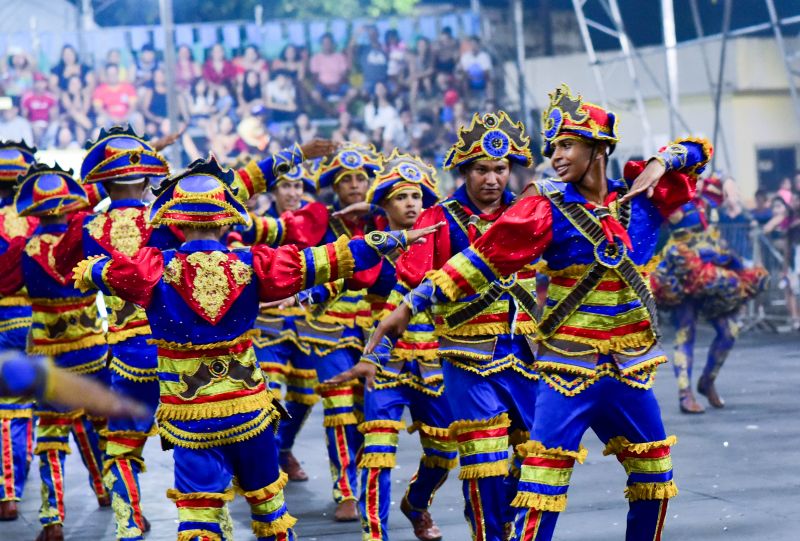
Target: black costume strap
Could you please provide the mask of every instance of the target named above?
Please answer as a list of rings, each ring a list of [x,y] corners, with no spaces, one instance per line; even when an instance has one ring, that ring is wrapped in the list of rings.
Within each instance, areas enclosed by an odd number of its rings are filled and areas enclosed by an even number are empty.
[[[570,291],[539,324],[539,331],[544,336],[551,336],[582,303],[592,290],[596,288],[609,268],[599,261],[595,261]],[[565,203],[563,193],[557,190],[543,190],[544,195],[565,215],[581,234],[596,246],[606,239],[598,220],[582,205]],[[620,276],[634,292],[647,310],[654,332],[658,338],[658,317],[655,300],[645,281],[626,253],[615,269]],[[619,206],[619,222],[627,229],[630,223],[632,205],[628,202]],[[620,189],[620,195],[627,193],[627,187]]]

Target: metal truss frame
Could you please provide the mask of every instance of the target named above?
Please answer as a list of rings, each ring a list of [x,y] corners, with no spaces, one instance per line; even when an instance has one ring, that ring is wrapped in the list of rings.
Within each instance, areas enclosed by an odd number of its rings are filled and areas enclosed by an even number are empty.
[[[623,61],[631,80],[632,97],[643,128],[642,154],[652,153],[652,130],[648,119],[638,70],[642,71],[654,86],[667,107],[670,115],[670,131],[673,136],[679,131],[691,131],[691,127],[679,112],[678,95],[678,72],[676,52],[678,48],[700,44],[710,93],[715,109],[714,132],[714,143],[719,142],[725,151],[726,165],[730,170],[730,158],[724,133],[720,123],[720,110],[723,97],[723,79],[727,48],[727,41],[731,38],[772,30],[784,62],[790,93],[798,123],[800,126],[800,92],[797,79],[800,75],[800,71],[794,68],[792,62],[800,56],[800,51],[792,51],[783,34],[786,26],[800,24],[800,15],[783,18],[778,17],[773,0],[764,0],[769,14],[770,21],[730,31],[730,15],[732,0],[724,0],[723,26],[722,33],[714,35],[704,35],[696,0],[691,0],[692,15],[697,38],[678,43],[675,39],[672,0],[661,0],[664,29],[664,42],[661,48],[664,53],[667,77],[666,88],[642,59],[641,54],[631,42],[626,31],[617,0],[572,0],[582,39],[603,105],[607,106],[609,101],[602,67]],[[619,43],[620,50],[617,54],[605,55],[602,60],[597,54],[590,30],[594,30],[615,38]],[[715,79],[712,74],[711,65],[703,45],[715,41],[721,42],[718,74]],[[600,6],[610,22],[603,23],[587,16],[585,8],[591,2]]]

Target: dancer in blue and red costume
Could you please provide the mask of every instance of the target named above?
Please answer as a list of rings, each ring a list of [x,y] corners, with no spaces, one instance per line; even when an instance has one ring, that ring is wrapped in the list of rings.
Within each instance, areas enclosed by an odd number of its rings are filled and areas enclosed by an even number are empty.
[[[307,293],[311,304],[306,321],[297,320],[296,325],[300,340],[311,347],[311,356],[319,381],[323,382],[352,367],[357,363],[364,345],[363,329],[356,324],[356,317],[364,296],[363,290],[350,290],[341,281],[318,287]],[[359,517],[356,504],[358,492],[357,454],[363,443],[363,437],[356,427],[362,419],[362,404],[363,386],[357,380],[333,385],[319,384],[317,391],[322,400],[327,447],[333,484],[332,496],[337,507],[333,518],[338,521],[356,521]],[[318,174],[319,188],[331,187],[336,197],[335,202],[329,207],[323,242],[330,242],[343,235],[349,238],[357,238],[373,230],[380,230],[370,216],[338,216],[336,212],[357,203],[363,203],[375,172],[380,167],[380,157],[373,147],[347,144],[321,161]]]
[[[287,474],[290,481],[305,481],[309,478],[292,452],[295,440],[313,406],[320,398],[315,391],[317,379],[310,346],[299,339],[295,322],[305,318],[306,312],[301,306],[262,306],[256,325],[261,334],[253,340],[256,356],[273,392],[279,397],[282,383],[286,386],[284,406],[289,414],[288,418],[281,420],[277,436],[280,452],[280,466]],[[303,236],[297,235],[290,242],[302,248],[318,245],[326,231],[328,212],[325,206],[310,199],[317,191],[316,173],[314,166],[317,160],[299,164],[287,173],[276,178],[266,186],[274,200],[265,214],[275,219],[285,218],[297,211],[309,214],[312,218],[303,222],[305,226]]]
[[[458,446],[466,516],[474,540],[504,540],[513,520],[509,505],[515,493],[519,469],[509,462],[509,446],[526,440],[533,421],[534,406],[527,398],[534,392],[537,377],[526,335],[536,330],[535,273],[532,266],[527,266],[511,276],[489,281],[464,300],[439,303],[432,312],[436,337],[427,328],[414,325],[395,345],[395,351],[433,349],[441,357],[445,391],[454,419],[450,431]],[[507,187],[512,167],[529,167],[532,162],[528,138],[521,123],[513,123],[505,112],[474,115],[470,125],[459,129],[459,139],[446,155],[445,168],[459,170],[466,182],[451,197],[423,212],[415,227],[446,221],[448,226],[439,230],[428,243],[412,247],[397,260],[398,282],[388,303],[395,306],[401,304],[404,295],[422,282],[426,274],[439,268],[491,228],[508,209],[515,197]]]
[[[0,278],[0,294],[7,295],[25,286],[32,303],[32,325],[28,340],[28,353],[53,356],[55,365],[79,374],[86,374],[107,385],[109,381],[107,362],[108,348],[95,302],[96,294],[85,294],[73,288],[71,272],[63,273],[58,270],[55,254],[66,232],[70,215],[99,202],[102,192],[95,186],[86,191],[71,178],[71,171],[34,164],[22,180],[14,201],[18,216],[39,216],[39,225],[32,236],[13,240],[8,249],[0,258],[0,266],[4,271]],[[43,528],[38,539],[49,540],[63,539],[64,501],[64,464],[66,455],[70,450],[68,438],[72,431],[83,461],[89,472],[90,484],[101,506],[111,505],[111,499],[103,484],[102,473],[104,439],[99,432],[105,427],[105,419],[88,417],[80,410],[66,410],[46,404],[38,404],[35,454],[39,455],[42,484],[40,518]]]
[[[279,415],[256,359],[252,343],[259,302],[285,298],[317,283],[349,277],[352,272],[379,265],[381,254],[413,241],[429,231],[382,234],[348,242],[346,238],[315,248],[255,246],[251,249],[229,250],[218,241],[224,226],[251,222],[245,208],[231,190],[240,183],[236,172],[222,169],[213,159],[193,163],[186,172],[162,183],[148,214],[152,225],[178,226],[187,240],[177,250],[141,249],[133,260],[117,253],[85,260],[75,270],[76,286],[82,289],[99,288],[105,295],[114,295],[145,308],[157,350],[161,401],[156,415],[162,439],[174,446],[175,486],[167,495],[177,504],[179,517],[178,540],[232,540],[225,503],[233,497],[232,481],[251,506],[252,530],[259,540],[293,540],[295,519],[287,513],[283,492],[287,476],[279,471],[275,436],[271,428]]]
[[[0,520],[14,520],[18,517],[17,502],[21,499],[32,456],[33,420],[34,401],[32,396],[0,397],[0,457],[2,476],[0,484]],[[13,197],[19,176],[23,176],[35,161],[34,155],[36,150],[23,143],[5,141],[0,143],[0,254],[7,250],[14,239],[26,239],[33,235],[39,221],[35,217],[18,217],[13,204]],[[25,351],[27,337],[31,324],[31,302],[23,289],[0,297],[0,350]]]
[[[376,376],[368,379],[364,399],[364,422],[358,427],[365,437],[364,451],[358,466],[362,469],[359,505],[364,541],[384,541],[389,539],[388,524],[391,499],[391,471],[395,466],[399,430],[403,429],[402,415],[405,408],[409,409],[413,423],[410,430],[419,432],[423,450],[423,456],[400,504],[401,511],[411,520],[416,537],[424,541],[441,540],[441,532],[432,519],[428,510],[436,491],[456,464],[457,452],[455,441],[448,433],[453,416],[446,398],[441,369],[434,342],[434,348],[412,348],[414,336],[400,337],[406,347],[393,349],[386,347],[378,354],[382,359],[364,358],[352,369],[334,378],[336,383],[349,381],[358,377],[366,362],[382,366]],[[395,152],[383,163],[367,196],[366,203],[382,208],[386,216],[377,223],[387,222],[385,229],[409,229],[413,226],[422,210],[436,204],[439,199],[434,168],[417,158]],[[397,282],[396,261],[401,254],[397,253],[384,259],[381,267],[356,275],[348,286],[354,289],[366,286],[366,299],[369,304],[371,327],[393,310],[389,298]],[[412,323],[418,334],[433,332],[433,321],[423,312]]]
[[[734,344],[738,329],[735,317],[741,305],[767,287],[767,271],[761,267],[745,268],[740,257],[729,248],[713,223],[716,209],[722,204],[724,194],[719,176],[710,176],[702,181],[699,195],[669,215],[670,238],[661,255],[661,261],[651,278],[654,293],[660,307],[671,310],[676,331],[673,363],[678,385],[680,410],[687,414],[704,413],[704,409],[696,400],[691,387],[695,334],[698,316],[703,315],[715,329],[715,336],[709,348],[707,361],[697,385],[698,392],[706,397],[714,408],[724,407],[724,402],[716,390],[715,380]]]
[[[536,367],[540,377],[535,396],[535,415],[530,441],[518,447],[524,458],[518,492],[511,506],[517,507],[516,539],[551,540],[559,513],[566,508],[569,481],[575,460],[582,462],[587,454],[579,442],[589,427],[606,445],[605,454],[615,454],[629,476],[625,493],[629,501],[626,540],[660,540],[668,499],[678,494],[672,476],[670,449],[676,438],[666,435],[652,386],[657,365],[668,361],[658,343],[655,300],[649,290],[648,271],[655,249],[658,231],[665,218],[693,197],[696,178],[713,153],[707,140],[688,138],[673,142],[647,163],[628,163],[621,181],[606,177],[607,157],[618,141],[615,114],[573,95],[565,84],[550,95],[550,104],[543,116],[544,155],[550,158],[559,177],[530,184],[520,199],[473,245],[447,262],[407,298],[407,303],[383,321],[372,337],[377,342],[385,332],[396,333],[405,326],[413,310],[423,309],[431,303],[468,298],[492,281],[514,272],[540,257],[543,271],[550,279],[545,311],[538,325]]]
[[[132,258],[143,246],[154,246],[164,249],[177,246],[184,240],[177,229],[166,227],[152,228],[146,217],[147,206],[143,201],[145,188],[152,182],[158,183],[170,173],[165,160],[152,145],[128,128],[117,126],[101,131],[98,140],[86,143],[87,152],[81,167],[81,180],[84,186],[102,185],[112,201],[106,210],[96,213],[90,211],[74,214],[69,221],[67,231],[54,251],[56,268],[60,274],[67,276],[77,263],[90,256],[121,254]],[[104,432],[106,443],[103,477],[106,488],[110,490],[117,528],[117,540],[141,541],[150,526],[142,511],[141,502],[140,474],[145,468],[142,452],[147,438],[155,433],[154,417],[140,419],[113,418]],[[154,412],[158,404],[157,364],[155,347],[148,344],[150,329],[144,310],[115,296],[105,296],[104,300],[109,314],[107,340],[110,350],[110,367],[111,389],[144,403]]]

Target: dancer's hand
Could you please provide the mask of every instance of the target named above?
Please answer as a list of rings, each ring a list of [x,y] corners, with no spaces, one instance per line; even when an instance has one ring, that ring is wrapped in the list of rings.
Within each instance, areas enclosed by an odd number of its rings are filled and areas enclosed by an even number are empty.
[[[154,141],[152,145],[154,149],[158,152],[173,144],[183,135],[187,128],[187,124],[183,124],[178,131],[168,134]]]
[[[355,366],[334,376],[323,382],[326,385],[334,385],[344,383],[354,379],[364,378],[366,388],[370,390],[374,389],[374,382],[378,369],[376,365],[372,363],[364,361],[359,361]]]
[[[622,204],[627,202],[640,194],[645,193],[648,198],[652,197],[656,185],[666,171],[665,165],[657,160],[652,158],[647,164],[643,171],[637,176],[628,192],[619,202]]]
[[[411,229],[406,231],[406,235],[409,247],[414,244],[421,244],[427,242],[426,236],[427,236],[444,226],[446,222],[442,221],[435,224],[419,229]]]
[[[357,202],[359,203],[354,203],[332,213],[333,217],[341,218],[345,220],[352,220],[369,214],[372,206],[366,202]]]
[[[297,300],[295,296],[292,296],[287,298],[273,301],[259,303],[261,308],[274,308],[283,309],[295,306],[297,304]]]
[[[307,160],[326,156],[335,152],[339,147],[339,143],[325,139],[313,139],[313,140],[302,145],[301,148],[304,158]]]
[[[56,367],[49,367],[47,376],[48,382],[44,398],[48,402],[53,402],[71,409],[84,409],[91,414],[103,417],[120,418],[129,417],[143,419],[152,416],[154,412],[148,409],[145,405],[112,391],[97,382],[86,377],[77,375]]]
[[[376,347],[380,342],[384,336],[394,339],[401,335],[407,328],[412,316],[411,309],[403,302],[390,314],[382,320],[373,332],[365,348],[365,354],[369,354],[373,353]]]

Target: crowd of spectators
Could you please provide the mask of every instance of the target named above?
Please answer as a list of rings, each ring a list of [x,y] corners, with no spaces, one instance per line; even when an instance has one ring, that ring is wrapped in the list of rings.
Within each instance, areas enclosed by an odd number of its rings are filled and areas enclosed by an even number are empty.
[[[316,136],[374,144],[382,151],[396,147],[435,162],[454,140],[457,125],[468,122],[472,110],[494,109],[495,72],[491,58],[476,37],[457,39],[449,28],[443,28],[436,41],[421,37],[410,43],[403,42],[395,29],[381,35],[371,24],[354,30],[346,44],[337,44],[331,34],[325,34],[313,48],[287,44],[276,58],[265,58],[256,46],[248,45],[230,54],[222,43],[210,47],[203,58],[195,58],[189,45],[177,47],[174,89],[168,88],[163,53],[148,45],[137,51],[110,50],[105,58],[89,67],[72,45],[65,45],[54,68],[41,71],[27,52],[13,49],[0,65],[0,110],[0,138],[21,138],[42,148],[73,148],[96,136],[100,127],[129,123],[138,131],[156,138],[177,130],[168,121],[168,96],[174,91],[178,106],[180,126],[187,128],[182,138],[186,161],[213,151],[221,161],[233,163],[241,153],[258,154],[293,141],[305,142]]]

